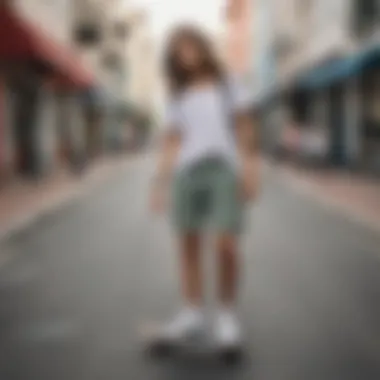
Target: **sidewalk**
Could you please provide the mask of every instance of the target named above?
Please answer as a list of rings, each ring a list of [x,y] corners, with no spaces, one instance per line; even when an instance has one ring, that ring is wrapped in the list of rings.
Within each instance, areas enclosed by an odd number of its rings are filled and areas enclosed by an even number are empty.
[[[8,237],[14,233],[26,227],[43,215],[61,207],[72,200],[90,190],[98,184],[104,182],[115,174],[121,169],[136,159],[136,156],[129,155],[125,155],[120,157],[106,157],[97,161],[90,167],[86,173],[81,176],[76,176],[66,171],[61,171],[37,183],[29,180],[20,180],[12,183],[0,190],[0,241]]]
[[[340,171],[318,170],[299,168],[293,166],[289,164],[281,164],[277,166],[272,166],[273,170],[278,170],[285,180],[296,190],[313,197],[328,207],[333,208],[344,214],[349,218],[355,221],[364,224],[380,234],[380,181],[374,179],[362,178],[358,176]]]

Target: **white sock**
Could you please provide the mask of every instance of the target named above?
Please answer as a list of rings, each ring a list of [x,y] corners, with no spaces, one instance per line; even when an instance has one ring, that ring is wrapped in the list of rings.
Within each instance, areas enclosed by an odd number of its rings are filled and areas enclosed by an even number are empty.
[[[203,321],[203,314],[200,308],[192,306],[184,306],[176,316],[165,326],[164,331],[167,335],[175,337],[180,337],[187,332],[192,330],[197,329],[202,325]]]
[[[193,320],[202,318],[202,311],[200,307],[199,306],[191,305],[185,305],[180,312],[181,315],[190,319],[194,319]]]
[[[216,325],[216,332],[223,340],[226,339],[228,340],[237,338],[240,334],[240,326],[235,310],[231,308],[221,308],[217,316]]]

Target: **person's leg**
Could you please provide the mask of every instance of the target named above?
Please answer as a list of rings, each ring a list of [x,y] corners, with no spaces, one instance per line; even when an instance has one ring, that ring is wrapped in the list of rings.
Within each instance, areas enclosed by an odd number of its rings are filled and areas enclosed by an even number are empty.
[[[214,208],[213,213],[216,232],[216,246],[218,266],[218,278],[219,300],[223,307],[233,307],[236,302],[239,272],[238,270],[239,252],[239,233],[241,229],[242,219],[242,209],[240,189],[236,175],[230,167],[226,166],[220,166],[214,175],[213,185],[214,200],[213,204]]]
[[[184,339],[191,335],[198,333],[202,329],[204,321],[202,307],[201,248],[201,237],[197,227],[199,222],[199,216],[197,210],[193,206],[193,179],[186,172],[176,178],[173,195],[174,207],[174,225],[178,232],[179,240],[179,271],[183,300],[184,303],[180,311],[169,323],[165,325],[163,330],[164,338],[168,338],[175,341]]]
[[[184,233],[180,238],[180,272],[183,298],[186,304],[193,307],[200,308],[202,301],[202,281],[201,258],[201,241],[199,233],[195,232]]]
[[[219,300],[223,308],[234,308],[236,301],[238,289],[239,271],[239,255],[238,238],[232,233],[227,232],[225,233],[220,233],[217,237],[217,241],[216,245],[218,266],[218,293]]]
[[[229,232],[218,234],[217,243],[218,283],[219,310],[216,317],[215,332],[215,337],[218,345],[222,348],[230,348],[237,347],[241,344],[242,336],[239,321],[236,312],[239,283],[239,252],[237,236]]]
[[[215,336],[218,344],[222,347],[234,347],[239,345],[241,341],[241,335],[240,326],[236,314],[237,301],[239,286],[239,261],[240,257],[239,246],[239,233],[242,226],[242,208],[240,190],[236,174],[228,167],[221,167],[215,176],[214,185],[214,222],[217,234],[216,239],[216,256],[218,268],[218,291],[219,309],[216,317]]]
[[[180,280],[182,290],[183,304],[179,312],[163,327],[163,339],[167,339],[171,341],[176,341],[184,339],[191,335],[199,333],[203,326],[204,321],[202,307],[202,293],[200,245],[200,237],[198,233],[184,233],[180,238],[179,266]]]

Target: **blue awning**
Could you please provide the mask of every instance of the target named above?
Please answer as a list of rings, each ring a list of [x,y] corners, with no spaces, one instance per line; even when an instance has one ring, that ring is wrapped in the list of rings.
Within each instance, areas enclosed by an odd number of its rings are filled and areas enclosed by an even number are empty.
[[[340,58],[334,61],[314,69],[299,79],[298,86],[301,89],[313,89],[322,88],[337,83],[350,77],[359,74],[364,70],[380,63],[380,45],[376,45],[376,46],[349,57]]]
[[[364,69],[378,65],[380,62],[380,44],[376,45],[370,49],[366,50],[363,54],[362,61],[362,68]]]

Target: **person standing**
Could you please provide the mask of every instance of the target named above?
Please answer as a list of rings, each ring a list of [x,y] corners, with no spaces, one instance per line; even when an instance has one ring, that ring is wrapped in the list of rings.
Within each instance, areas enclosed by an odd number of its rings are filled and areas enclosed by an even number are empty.
[[[238,239],[244,223],[242,212],[246,202],[253,200],[257,189],[257,163],[253,127],[249,112],[251,104],[248,93],[240,83],[226,74],[212,50],[212,46],[205,35],[196,28],[183,26],[176,29],[169,40],[165,60],[165,67],[169,90],[165,121],[166,126],[151,194],[151,206],[155,212],[163,211],[169,191],[171,193],[173,224],[179,240],[180,274],[184,304],[179,313],[162,328],[162,338],[172,342],[186,338],[202,330],[204,321],[202,308],[201,241],[207,222],[215,233],[218,268],[218,292],[219,308],[215,319],[214,338],[221,349],[235,347],[241,344],[242,334],[236,312],[239,275],[239,256]]]

